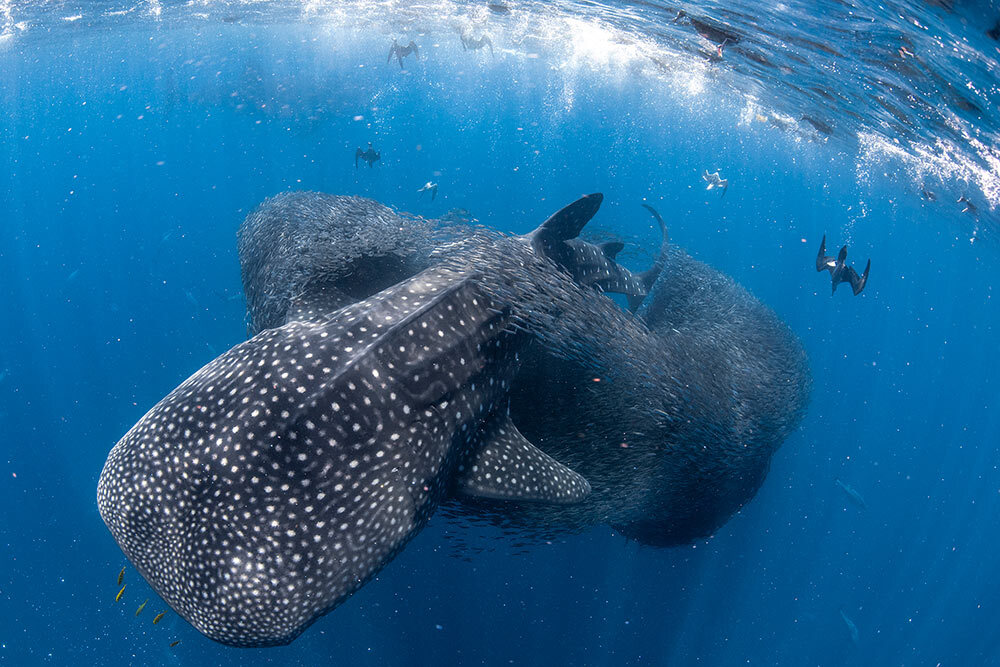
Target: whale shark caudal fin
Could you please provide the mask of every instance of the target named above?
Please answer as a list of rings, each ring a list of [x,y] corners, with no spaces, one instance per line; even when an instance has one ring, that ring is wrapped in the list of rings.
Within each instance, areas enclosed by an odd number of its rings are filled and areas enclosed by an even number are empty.
[[[591,487],[585,478],[549,456],[530,443],[517,429],[506,414],[493,420],[481,431],[481,445],[459,464],[455,491],[461,495],[500,500],[538,501],[563,504],[580,502],[590,493]]]
[[[653,266],[649,269],[637,275],[640,282],[647,292],[651,289],[665,266],[669,245],[669,237],[666,225],[658,211],[648,204],[642,204],[654,218],[661,230],[661,247]],[[628,296],[629,308],[631,312],[636,312],[645,297]]]

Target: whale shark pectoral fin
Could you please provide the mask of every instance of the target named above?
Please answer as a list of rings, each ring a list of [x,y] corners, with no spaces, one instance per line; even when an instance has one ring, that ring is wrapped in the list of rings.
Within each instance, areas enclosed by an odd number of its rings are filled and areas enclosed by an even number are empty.
[[[598,246],[605,256],[609,259],[614,260],[624,247],[625,243],[618,241],[610,241],[599,244]]]
[[[479,446],[460,464],[455,490],[460,495],[498,500],[535,501],[563,504],[577,503],[587,497],[591,489],[589,482],[582,476],[549,456],[528,441],[505,415],[484,428]]]
[[[584,226],[592,219],[599,209],[603,200],[603,195],[599,193],[593,193],[582,197],[561,209],[546,220],[533,232],[533,236],[549,242],[555,242],[564,241],[578,237]]]

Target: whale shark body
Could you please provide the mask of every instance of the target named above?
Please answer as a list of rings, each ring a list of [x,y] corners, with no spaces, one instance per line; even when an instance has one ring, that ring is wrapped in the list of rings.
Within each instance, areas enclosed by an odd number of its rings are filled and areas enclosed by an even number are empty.
[[[290,305],[296,296],[321,291],[326,299],[341,306],[351,304],[433,265],[436,250],[475,235],[477,228],[448,221],[432,221],[404,216],[377,202],[359,197],[307,192],[289,192],[270,198],[249,214],[239,231],[238,242],[251,334],[288,322]],[[589,195],[565,207],[521,240],[533,247],[535,254],[547,257],[579,284],[604,292],[623,294],[634,309],[640,303],[663,268],[660,259],[648,271],[633,273],[616,262],[616,257],[624,245],[618,242],[595,244],[578,239],[578,234],[603,203],[599,195]],[[666,231],[660,220],[661,228],[666,244]]]
[[[478,495],[449,498],[442,508],[460,523],[484,518],[533,541],[606,524],[644,545],[665,546],[681,544],[712,534],[755,494],[767,474],[771,456],[799,423],[807,404],[811,383],[806,357],[800,343],[775,314],[729,278],[668,243],[664,221],[656,211],[646,206],[663,233],[660,251],[652,267],[641,273],[628,272],[614,262],[621,244],[590,245],[576,238],[547,247],[541,228],[525,238],[570,273],[576,284],[594,288],[574,291],[573,296],[589,301],[567,311],[589,314],[591,336],[584,359],[560,349],[573,344],[565,314],[550,326],[533,325],[534,336],[549,336],[545,344],[526,347],[511,389],[511,414],[522,433],[556,459],[585,476],[594,488],[585,500],[572,504],[496,502]],[[368,263],[378,263],[380,275],[414,274],[437,253],[433,248],[450,246],[475,233],[475,229],[440,221],[404,218],[367,199],[300,192],[272,197],[248,216],[241,229],[240,256],[249,317],[257,327],[277,326],[290,316],[290,294],[308,293],[312,284],[331,284],[335,289],[364,297],[374,285]],[[621,320],[605,310],[601,291],[624,292],[637,316]],[[520,281],[519,254],[512,259],[507,280]],[[558,292],[534,307],[560,302],[567,292]],[[576,206],[584,214],[585,200]]]
[[[590,195],[561,210],[528,237],[476,237],[451,256],[411,278],[343,308],[339,292],[329,305],[326,292],[318,288],[291,301],[283,326],[267,329],[210,362],[156,405],[113,447],[98,482],[99,513],[126,555],[160,595],[183,617],[211,639],[239,647],[287,644],[315,620],[344,601],[389,562],[423,526],[444,497],[475,497],[562,505],[580,502],[591,492],[587,480],[532,445],[511,422],[508,410],[510,388],[523,349],[536,340],[547,341],[566,356],[586,357],[592,328],[604,315],[623,332],[631,326],[616,306],[587,287],[590,278],[616,284],[610,267],[574,271],[586,279],[581,285],[572,278],[576,253],[594,263],[591,249],[570,242],[597,210],[601,195]]]

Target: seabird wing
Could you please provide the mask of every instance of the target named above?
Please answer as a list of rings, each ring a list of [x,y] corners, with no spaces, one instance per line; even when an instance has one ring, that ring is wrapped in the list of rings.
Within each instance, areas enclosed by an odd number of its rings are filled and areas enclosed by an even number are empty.
[[[860,277],[852,267],[846,267],[846,277],[843,282],[848,282],[851,284],[854,295],[859,295],[866,285],[870,270],[870,260],[869,258],[864,271]]]
[[[816,259],[816,268],[817,272],[821,272],[827,270],[832,273],[835,265],[834,258],[825,255],[825,236],[824,234]]]

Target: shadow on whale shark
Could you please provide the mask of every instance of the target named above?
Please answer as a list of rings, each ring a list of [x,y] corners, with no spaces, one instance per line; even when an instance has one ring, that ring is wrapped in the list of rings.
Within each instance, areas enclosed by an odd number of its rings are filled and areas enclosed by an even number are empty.
[[[590,357],[582,360],[559,352],[561,326],[535,327],[536,336],[550,331],[548,343],[529,347],[511,389],[511,413],[522,432],[542,449],[587,477],[594,491],[581,503],[560,506],[469,498],[445,502],[444,513],[468,521],[484,520],[541,540],[607,523],[639,543],[657,546],[679,545],[712,534],[754,495],[766,476],[771,456],[801,421],[812,385],[802,346],[776,315],[728,277],[668,244],[665,224],[657,211],[646,206],[663,233],[661,248],[652,268],[638,276],[642,290],[633,289],[628,302],[650,331],[640,337],[608,319],[594,319]],[[289,291],[309,293],[310,285],[333,283],[338,289],[364,294],[370,272],[365,262],[391,267],[393,276],[430,265],[437,255],[427,248],[451,246],[475,231],[473,227],[409,218],[367,199],[296,191],[268,199],[249,215],[240,229],[239,250],[251,326],[276,326],[283,323],[290,304]],[[602,245],[602,255],[612,262],[622,244]],[[575,256],[592,256],[593,245],[583,245]]]
[[[267,646],[287,643],[361,587],[402,549],[446,497],[566,506],[583,501],[592,489],[585,478],[531,444],[514,425],[507,406],[522,352],[539,340],[550,353],[613,372],[618,361],[601,355],[604,324],[640,345],[647,329],[605,297],[595,298],[594,286],[639,298],[643,284],[592,245],[572,242],[600,205],[601,195],[589,195],[560,210],[527,237],[509,237],[481,230],[433,250],[432,266],[367,298],[344,306],[345,292],[328,283],[296,294],[286,306],[286,324],[266,329],[207,364],[154,406],[111,450],[96,490],[99,512],[124,553],[158,593],[184,618],[211,639],[235,646]]]

